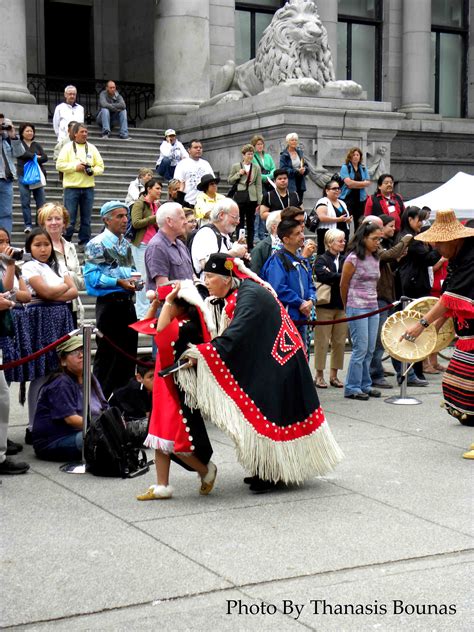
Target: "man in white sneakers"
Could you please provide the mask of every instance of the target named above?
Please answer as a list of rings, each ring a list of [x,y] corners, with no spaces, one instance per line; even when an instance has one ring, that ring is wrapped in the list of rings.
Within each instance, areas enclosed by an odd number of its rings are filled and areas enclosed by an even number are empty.
[[[203,175],[208,174],[215,175],[209,162],[201,158],[202,154],[202,144],[200,140],[194,139],[190,141],[188,148],[189,157],[182,160],[177,164],[174,174],[174,179],[181,181],[180,190],[185,192],[185,205],[190,208],[194,208],[198,191],[197,187],[200,182]]]

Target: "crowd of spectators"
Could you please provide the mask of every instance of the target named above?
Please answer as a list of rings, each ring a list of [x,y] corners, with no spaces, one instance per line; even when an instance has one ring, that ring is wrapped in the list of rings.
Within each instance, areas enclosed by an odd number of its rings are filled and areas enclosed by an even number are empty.
[[[99,150],[88,141],[88,131],[74,85],[66,87],[65,101],[56,108],[53,123],[58,140],[54,156],[57,171],[62,175],[64,200],[46,203],[44,187],[22,184],[24,164],[36,157],[42,171],[48,157],[35,138],[35,126],[28,122],[20,126],[18,137],[14,125],[2,116],[0,175],[0,262],[2,277],[0,316],[2,320],[1,343],[4,361],[25,356],[62,336],[83,320],[79,290],[96,297],[96,326],[105,337],[98,336],[94,367],[94,411],[101,411],[107,398],[136,384],[137,332],[128,326],[146,315],[151,304],[145,293],[171,281],[191,279],[206,294],[204,266],[212,253],[240,257],[273,288],[306,343],[314,336],[315,385],[319,388],[343,388],[345,397],[363,401],[380,396],[379,388],[392,388],[382,364],[381,327],[389,312],[350,322],[307,328],[306,321],[313,318],[330,321],[369,312],[388,305],[403,293],[414,298],[431,294],[434,270],[439,287],[445,260],[429,246],[412,238],[422,229],[427,213],[415,207],[405,208],[402,197],[393,191],[395,178],[389,174],[380,175],[374,195],[367,195],[370,183],[361,148],[351,147],[339,173],[328,181],[312,210],[302,207],[308,170],[297,134],[289,133],[277,164],[265,149],[265,138],[258,134],[242,147],[240,160],[232,165],[226,180],[232,187],[226,196],[217,191],[220,179],[203,155],[202,141],[193,138],[185,149],[173,129],[166,130],[154,171],[143,167],[129,185],[116,193],[125,201],[111,200],[99,209],[104,228],[96,237],[90,233],[96,179],[105,169]],[[29,383],[29,435],[40,458],[66,457],[81,450],[82,404],[78,397],[83,356],[78,342],[1,375],[2,380]],[[101,94],[98,117],[103,140],[109,137],[114,122],[120,126],[119,137],[128,138],[126,107],[112,80]],[[13,178],[18,175],[27,251],[32,257],[19,268],[9,245],[12,226]],[[353,349],[344,385],[337,375],[343,366],[348,329]],[[27,471],[4,458],[0,427],[0,468],[9,474]],[[408,385],[426,385],[422,363],[408,375]],[[331,349],[329,385],[324,376],[329,345]],[[30,204],[31,192],[38,208],[34,222]],[[80,217],[77,246],[73,244],[78,213]],[[433,360],[428,374],[443,369]],[[55,391],[62,391],[54,406],[49,402]],[[167,201],[162,200],[163,181],[167,181]],[[400,365],[394,362],[397,377],[401,379]],[[5,392],[0,382],[0,407]],[[324,285],[328,287],[326,299],[322,299]],[[146,383],[143,372],[138,383]]]

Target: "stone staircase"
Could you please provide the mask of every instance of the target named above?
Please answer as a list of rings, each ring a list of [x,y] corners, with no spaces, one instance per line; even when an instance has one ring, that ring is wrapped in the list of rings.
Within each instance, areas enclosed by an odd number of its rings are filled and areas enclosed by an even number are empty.
[[[163,136],[161,130],[139,128],[131,130],[131,140],[124,141],[117,138],[118,129],[112,130],[112,136],[107,140],[101,139],[99,128],[91,125],[89,129],[89,142],[95,145],[101,154],[105,165],[104,174],[96,179],[94,208],[92,218],[92,236],[96,235],[102,230],[103,224],[100,219],[99,211],[103,203],[112,199],[124,200],[131,180],[135,179],[140,168],[145,167],[154,168]],[[52,158],[56,139],[52,125],[37,124],[36,129],[36,140],[42,145],[49,157],[49,161],[45,165],[47,176],[46,201],[62,201],[63,190]],[[14,184],[14,199],[12,245],[23,248],[25,237],[18,188]],[[80,296],[85,308],[85,318],[87,322],[94,322],[95,314],[95,298],[81,291]],[[149,336],[139,335],[139,354],[151,353],[151,340]],[[33,218],[35,212],[34,201],[32,198],[32,208]],[[162,198],[166,200],[166,183]]]

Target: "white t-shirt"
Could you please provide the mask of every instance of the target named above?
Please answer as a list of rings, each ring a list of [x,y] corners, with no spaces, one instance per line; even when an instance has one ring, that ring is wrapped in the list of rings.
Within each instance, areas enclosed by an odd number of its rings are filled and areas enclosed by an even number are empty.
[[[29,281],[33,277],[40,276],[48,286],[53,287],[57,286],[64,282],[64,277],[69,275],[67,269],[59,262],[59,271],[60,275],[57,275],[49,265],[45,263],[42,263],[36,260],[25,262],[20,270],[28,288],[33,296],[37,296]]]
[[[191,248],[191,254],[194,271],[199,274],[202,281],[204,277],[204,273],[202,271],[200,261],[208,258],[212,253],[221,252],[225,253],[230,251],[232,247],[232,243],[228,235],[221,234],[222,239],[221,242],[220,249],[218,249],[218,239],[216,234],[213,229],[208,226],[206,226],[199,229],[193,240]]]
[[[202,159],[195,160],[191,158],[186,158],[178,163],[175,169],[174,178],[185,182],[185,201],[194,206],[198,192],[197,186],[200,182],[203,175],[208,174],[215,176],[211,166],[206,160]]]

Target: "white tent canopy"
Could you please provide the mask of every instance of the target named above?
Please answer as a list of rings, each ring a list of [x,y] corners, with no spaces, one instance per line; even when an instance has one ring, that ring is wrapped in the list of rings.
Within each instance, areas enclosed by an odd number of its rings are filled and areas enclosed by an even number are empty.
[[[406,207],[412,205],[420,207],[427,206],[433,211],[447,209],[454,209],[458,218],[474,218],[474,175],[470,175],[463,172],[458,172],[455,176],[436,189],[423,195],[405,202]]]

